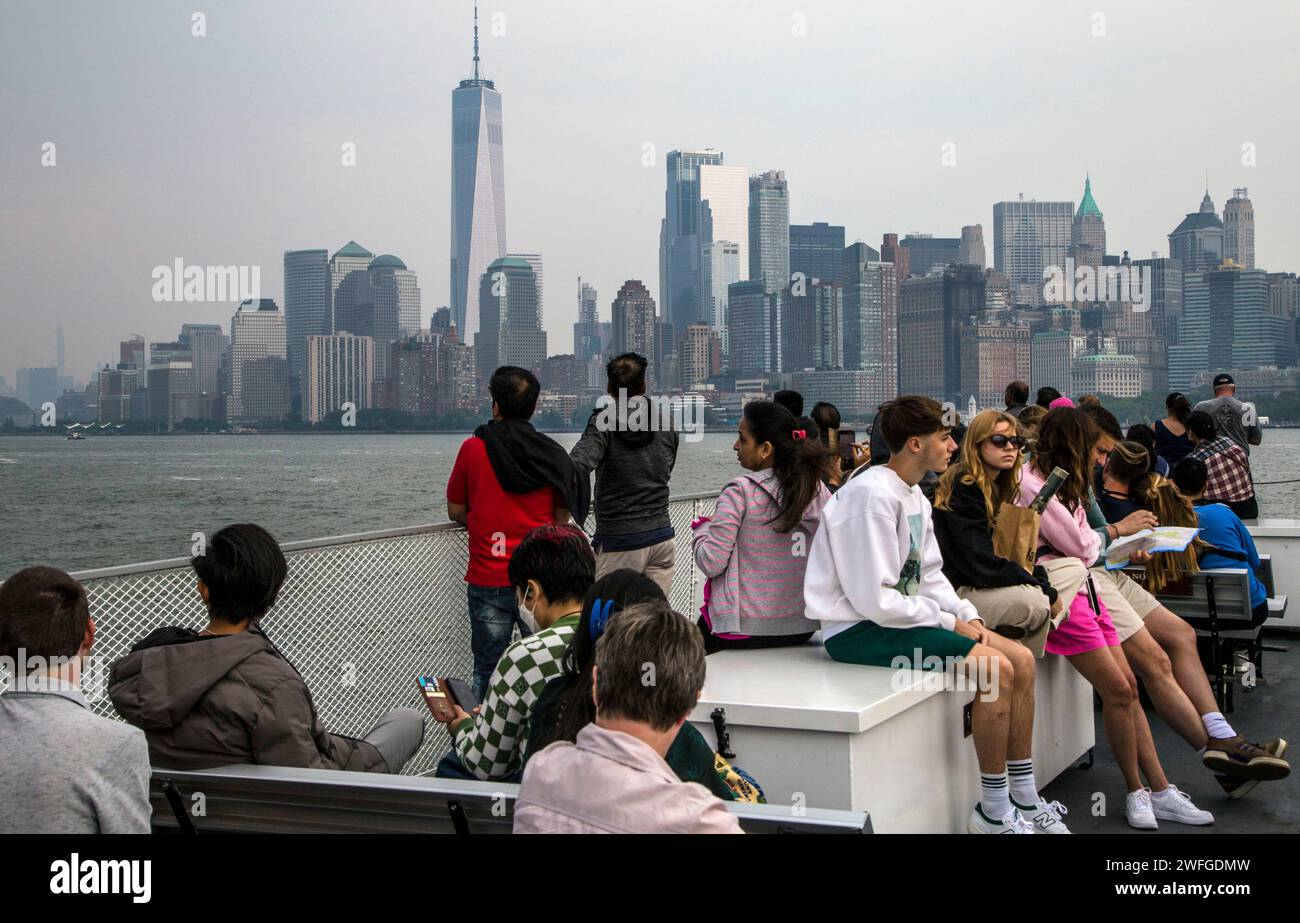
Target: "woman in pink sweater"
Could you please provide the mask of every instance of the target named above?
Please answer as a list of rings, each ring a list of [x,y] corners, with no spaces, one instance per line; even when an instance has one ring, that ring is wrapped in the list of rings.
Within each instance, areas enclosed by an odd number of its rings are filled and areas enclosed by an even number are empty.
[[[1048,633],[1045,652],[1067,657],[1074,668],[1094,687],[1102,701],[1105,732],[1127,786],[1125,813],[1131,827],[1155,829],[1159,819],[1200,826],[1214,822],[1212,814],[1199,809],[1165,777],[1144,710],[1138,698],[1136,680],[1105,604],[1101,600],[1090,575],[1070,606],[1068,617]],[[1021,472],[1020,505],[1029,506],[1054,468],[1062,468],[1067,476],[1042,513],[1039,536],[1038,560],[1042,562],[1064,557],[1076,558],[1090,567],[1099,555],[1100,537],[1088,524],[1087,513],[1090,504],[1094,446],[1100,434],[1088,416],[1078,408],[1061,406],[1050,410],[1040,425],[1035,455]]]
[[[708,579],[700,622],[708,654],[721,649],[786,646],[806,642],[820,625],[804,617],[803,584],[808,551],[830,493],[824,483],[833,471],[834,458],[818,437],[816,426],[808,417],[795,418],[787,409],[770,401],[753,401],[745,406],[734,449],[742,466],[752,472],[729,481],[718,497],[713,517],[692,523],[695,562]]]

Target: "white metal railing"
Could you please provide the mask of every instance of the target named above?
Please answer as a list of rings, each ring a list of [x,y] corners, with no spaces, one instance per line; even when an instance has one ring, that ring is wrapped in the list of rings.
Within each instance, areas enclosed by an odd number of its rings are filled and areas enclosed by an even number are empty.
[[[264,629],[304,676],[325,726],[331,731],[359,737],[391,707],[406,705],[424,709],[416,694],[415,676],[432,672],[470,677],[472,664],[464,575],[467,558],[467,536],[462,526],[450,522],[282,544],[290,569],[278,603],[265,618]],[[201,626],[207,622],[188,557],[78,572],[72,575],[85,585],[97,629],[94,655],[100,681],[86,683],[87,697],[96,713],[117,718],[106,693],[107,666],[127,653],[132,645],[156,628],[168,625]],[[677,563],[670,599],[675,609],[694,616],[700,604],[701,578],[692,561],[690,523],[695,516],[712,514],[715,492],[674,497],[668,508],[676,531]],[[404,770],[409,774],[430,771],[450,745],[445,733],[430,721],[424,745]]]

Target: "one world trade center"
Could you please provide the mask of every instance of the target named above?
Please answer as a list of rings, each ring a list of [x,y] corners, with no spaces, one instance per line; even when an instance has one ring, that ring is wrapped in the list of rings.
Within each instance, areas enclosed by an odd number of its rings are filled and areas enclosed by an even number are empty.
[[[506,254],[506,228],[501,97],[491,80],[481,78],[479,69],[477,5],[475,6],[474,27],[474,76],[460,82],[452,97],[452,131],[451,288],[450,305],[453,319],[462,342],[472,345],[479,330],[478,293],[481,277],[491,263]]]

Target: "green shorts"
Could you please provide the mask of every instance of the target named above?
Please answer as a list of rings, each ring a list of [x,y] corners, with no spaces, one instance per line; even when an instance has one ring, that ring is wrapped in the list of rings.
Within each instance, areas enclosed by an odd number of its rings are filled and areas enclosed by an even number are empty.
[[[965,658],[976,644],[975,640],[945,629],[933,627],[921,627],[902,629],[882,627],[870,621],[863,621],[832,636],[824,645],[831,658],[840,662],[896,668],[900,666],[899,660],[906,660],[910,669],[941,669],[948,657]]]

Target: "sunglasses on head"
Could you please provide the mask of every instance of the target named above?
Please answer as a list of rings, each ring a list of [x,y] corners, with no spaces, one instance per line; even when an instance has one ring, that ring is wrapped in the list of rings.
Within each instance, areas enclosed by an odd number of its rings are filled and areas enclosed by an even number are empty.
[[[987,437],[989,442],[999,449],[1004,448],[1009,445],[1017,449],[1021,449],[1027,444],[1027,440],[1019,435],[1009,436],[999,433]]]

